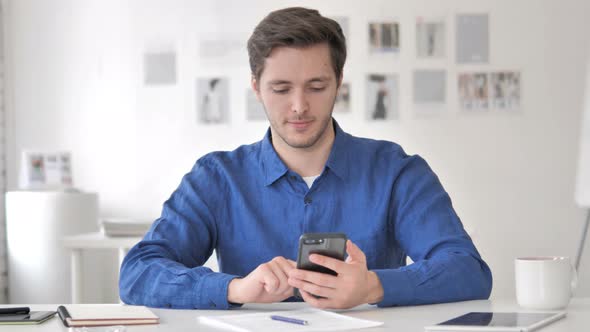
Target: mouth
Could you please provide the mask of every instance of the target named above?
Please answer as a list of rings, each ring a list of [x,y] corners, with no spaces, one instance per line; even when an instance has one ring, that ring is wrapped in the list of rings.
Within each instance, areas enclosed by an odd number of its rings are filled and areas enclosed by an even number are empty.
[[[307,128],[312,125],[313,120],[294,120],[292,121],[288,121],[287,124],[298,130],[302,130]]]

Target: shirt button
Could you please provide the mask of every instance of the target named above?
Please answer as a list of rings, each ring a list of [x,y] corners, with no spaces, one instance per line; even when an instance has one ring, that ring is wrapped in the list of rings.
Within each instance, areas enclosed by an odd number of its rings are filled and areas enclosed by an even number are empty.
[[[296,179],[297,181],[297,177],[295,176],[291,176],[291,179],[295,181]]]
[[[310,198],[305,198],[304,201],[305,205],[308,205],[312,203],[312,199]]]
[[[168,308],[171,308],[173,306],[169,303],[168,302],[165,306]]]

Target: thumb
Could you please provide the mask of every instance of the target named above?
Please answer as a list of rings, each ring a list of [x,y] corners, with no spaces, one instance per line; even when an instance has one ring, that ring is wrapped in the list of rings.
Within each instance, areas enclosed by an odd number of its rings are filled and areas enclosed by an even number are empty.
[[[346,251],[348,255],[346,262],[349,263],[355,262],[366,263],[366,257],[365,255],[359,247],[350,240],[347,240],[346,247]]]

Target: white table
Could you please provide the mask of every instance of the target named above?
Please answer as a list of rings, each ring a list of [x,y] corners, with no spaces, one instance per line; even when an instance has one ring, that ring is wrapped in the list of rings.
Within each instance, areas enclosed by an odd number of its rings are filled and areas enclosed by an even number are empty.
[[[129,250],[143,238],[139,237],[109,237],[100,232],[96,232],[63,237],[63,243],[66,248],[70,249],[71,257],[71,282],[72,303],[81,303],[82,277],[82,250],[87,249],[117,249],[118,253],[119,267],[120,267],[124,258]]]
[[[527,311],[517,306],[514,300],[499,300],[489,301],[485,300],[421,306],[382,308],[367,305],[340,312],[343,314],[359,318],[382,321],[386,324],[379,327],[360,330],[369,332],[378,331],[423,332],[425,326],[435,324],[461,314],[471,311]],[[156,325],[134,326],[127,326],[127,331],[132,332],[138,331],[171,332],[193,332],[222,331],[199,323],[197,317],[201,315],[221,315],[230,313],[234,314],[281,310],[296,309],[306,307],[306,303],[278,303],[266,305],[247,305],[240,309],[228,311],[156,309],[152,309],[160,318],[160,324]],[[566,332],[587,331],[590,326],[590,298],[578,298],[573,300],[567,309],[567,317],[541,329],[540,332]],[[62,324],[60,318],[56,317],[38,326],[0,326],[0,331],[22,332],[69,331]],[[52,305],[32,305],[31,310],[54,310],[58,307],[56,303]],[[1,308],[8,305],[0,305]]]

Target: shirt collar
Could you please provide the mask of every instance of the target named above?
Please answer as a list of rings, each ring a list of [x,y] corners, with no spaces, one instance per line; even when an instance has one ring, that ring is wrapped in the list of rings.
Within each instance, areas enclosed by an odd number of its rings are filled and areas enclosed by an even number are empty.
[[[288,170],[287,166],[285,165],[276,152],[272,144],[272,139],[270,127],[269,127],[261,144],[261,155],[263,170],[265,173],[265,186],[270,185],[285,174]]]
[[[326,163],[326,167],[330,169],[335,175],[342,179],[346,178],[348,174],[348,168],[349,164],[347,156],[348,152],[351,147],[351,135],[343,131],[340,127],[336,120],[333,120],[333,123],[335,131],[335,139],[328,159]]]
[[[263,167],[265,174],[265,186],[271,185],[290,170],[283,162],[278,155],[272,144],[271,131],[269,127],[261,144],[261,156]],[[335,133],[335,139],[328,159],[325,166],[330,169],[336,176],[343,179],[347,176],[348,166],[347,157],[347,149],[351,136],[343,131],[333,118],[333,122]]]

